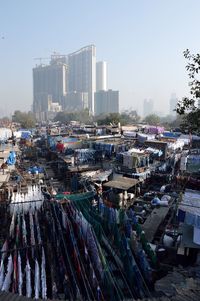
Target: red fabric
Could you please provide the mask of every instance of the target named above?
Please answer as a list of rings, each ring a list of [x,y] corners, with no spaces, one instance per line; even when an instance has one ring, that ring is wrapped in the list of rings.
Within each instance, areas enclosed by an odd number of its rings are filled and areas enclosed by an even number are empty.
[[[65,144],[58,142],[56,146],[57,151],[62,152],[64,149],[64,145]]]

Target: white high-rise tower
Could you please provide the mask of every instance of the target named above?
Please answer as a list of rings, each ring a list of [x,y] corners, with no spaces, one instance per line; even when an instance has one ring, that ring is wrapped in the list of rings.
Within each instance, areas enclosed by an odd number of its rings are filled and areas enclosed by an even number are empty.
[[[96,89],[97,93],[99,91],[103,91],[101,90],[106,91],[107,89],[107,63],[104,61],[100,61],[102,62],[97,62],[96,65]]]
[[[93,44],[88,46],[84,47],[77,51],[73,53],[69,54],[68,59],[69,77],[68,75],[68,89],[69,93],[72,92],[79,92],[88,93],[88,103],[89,109],[91,114],[94,114],[94,94],[96,90],[96,48]]]

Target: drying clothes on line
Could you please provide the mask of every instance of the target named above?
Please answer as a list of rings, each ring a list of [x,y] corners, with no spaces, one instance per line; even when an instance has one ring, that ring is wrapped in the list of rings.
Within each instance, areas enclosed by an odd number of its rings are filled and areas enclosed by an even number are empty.
[[[25,194],[17,193],[19,192],[13,193],[13,194],[11,198],[10,208],[10,212],[14,214],[14,215],[18,213],[25,213],[29,211],[33,212],[36,210],[40,209],[43,204],[44,198],[40,186],[28,186],[28,192]],[[11,230],[12,232],[12,228],[11,226]]]
[[[27,258],[26,265],[26,269],[25,267],[26,275],[26,295],[29,299],[30,298],[32,293],[31,280],[31,269],[30,264],[28,259]]]
[[[163,151],[161,151],[161,150],[149,147],[145,150],[148,152],[153,155],[155,156],[153,157],[161,157],[163,155]]]
[[[181,151],[184,145],[184,142],[182,140],[178,140],[176,141],[172,143],[173,142],[168,143],[168,149],[174,150],[181,149]]]
[[[17,251],[14,252],[13,261],[13,276],[12,287],[12,291],[15,291],[13,292],[17,291],[18,285],[17,286],[18,282],[18,274],[17,259]]]
[[[20,253],[18,253],[18,292],[20,296],[22,295],[22,291],[23,279],[22,271],[21,258]]]
[[[10,210],[12,227],[8,228],[8,245],[4,244],[5,255],[1,255],[0,276],[0,284],[8,283],[4,287],[8,290],[21,295],[25,293],[26,297],[48,299],[55,295],[60,297],[64,294],[74,300],[80,299],[89,300],[124,300],[123,292],[117,286],[118,280],[112,275],[113,267],[116,269],[113,253],[118,256],[122,264],[119,270],[120,279],[130,299],[149,296],[148,288],[141,274],[148,269],[145,257],[149,259],[150,249],[146,248],[145,254],[139,247],[135,252],[131,249],[130,240],[132,227],[138,227],[137,218],[132,210],[119,210],[107,207],[102,201],[97,204],[93,203],[94,193],[62,195],[61,200],[65,198],[65,204],[61,204],[57,201],[43,201],[42,206],[30,206],[24,207],[24,202],[10,206],[14,210]],[[36,188],[29,195],[29,201],[39,193]],[[6,272],[7,282],[3,278]],[[105,256],[105,248],[109,256]],[[136,255],[139,263],[134,260]],[[18,201],[21,196],[17,195]],[[150,267],[152,263],[150,259]]]
[[[77,161],[78,162],[80,163],[95,162],[95,155],[96,151],[91,149],[79,149],[75,150],[75,157]]]
[[[35,274],[34,283],[35,295],[35,299],[39,299],[40,289],[40,270],[39,265],[37,259],[35,261]]]
[[[96,142],[93,144],[93,148],[96,150],[100,150],[108,156],[112,156],[111,155],[114,151],[114,145],[112,144],[100,142]]]
[[[194,227],[193,238],[193,242],[199,245],[200,245],[200,229],[196,227]]]
[[[4,272],[5,274],[4,267],[4,261],[5,260],[1,259],[0,272],[0,290],[2,290],[2,288],[4,281]]]
[[[12,274],[13,270],[13,262],[11,254],[8,259],[7,270],[5,278],[3,283],[2,290],[3,291],[7,291],[5,292],[9,291],[9,290],[11,283],[12,280],[11,279]]]
[[[37,174],[45,172],[44,171],[44,169],[40,167],[36,166],[32,166],[34,167],[30,167],[28,170],[28,173],[31,174]]]
[[[44,250],[42,247],[42,256],[41,271],[41,275],[42,291],[42,297],[43,299],[47,299],[47,294],[46,296],[47,292],[46,279],[46,274],[45,267],[46,263],[45,262],[45,257]]]
[[[132,148],[130,149],[129,149],[127,153],[136,155],[140,155],[144,154],[144,150],[141,150],[137,148]]]
[[[114,151],[115,149],[116,154],[127,151],[128,150],[128,146],[125,144],[118,144],[114,146]]]

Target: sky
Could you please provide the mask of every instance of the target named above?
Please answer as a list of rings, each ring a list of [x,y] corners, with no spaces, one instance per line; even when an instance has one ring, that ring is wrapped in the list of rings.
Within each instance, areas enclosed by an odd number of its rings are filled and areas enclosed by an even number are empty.
[[[200,0],[0,0],[0,115],[9,115],[17,108],[23,111],[30,110],[33,99],[32,85],[32,69],[38,61],[34,59],[39,57],[48,58],[54,51],[63,54],[68,54],[86,45],[95,44],[97,49],[97,60],[105,60],[108,64],[108,87],[114,90],[120,90],[120,109],[136,109],[141,115],[144,98],[153,98],[155,105],[155,111],[167,114],[169,110],[169,101],[171,93],[175,93],[179,99],[188,94],[188,77],[185,68],[186,62],[183,56],[183,51],[188,48],[194,53],[200,52],[200,40],[199,36],[200,22]]]

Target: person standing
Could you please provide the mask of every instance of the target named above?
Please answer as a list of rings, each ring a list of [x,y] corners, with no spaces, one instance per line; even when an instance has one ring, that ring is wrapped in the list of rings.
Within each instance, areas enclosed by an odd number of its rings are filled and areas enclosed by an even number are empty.
[[[5,170],[7,167],[7,163],[5,162],[3,162],[1,166],[1,168],[3,171],[3,176],[5,174]]]

